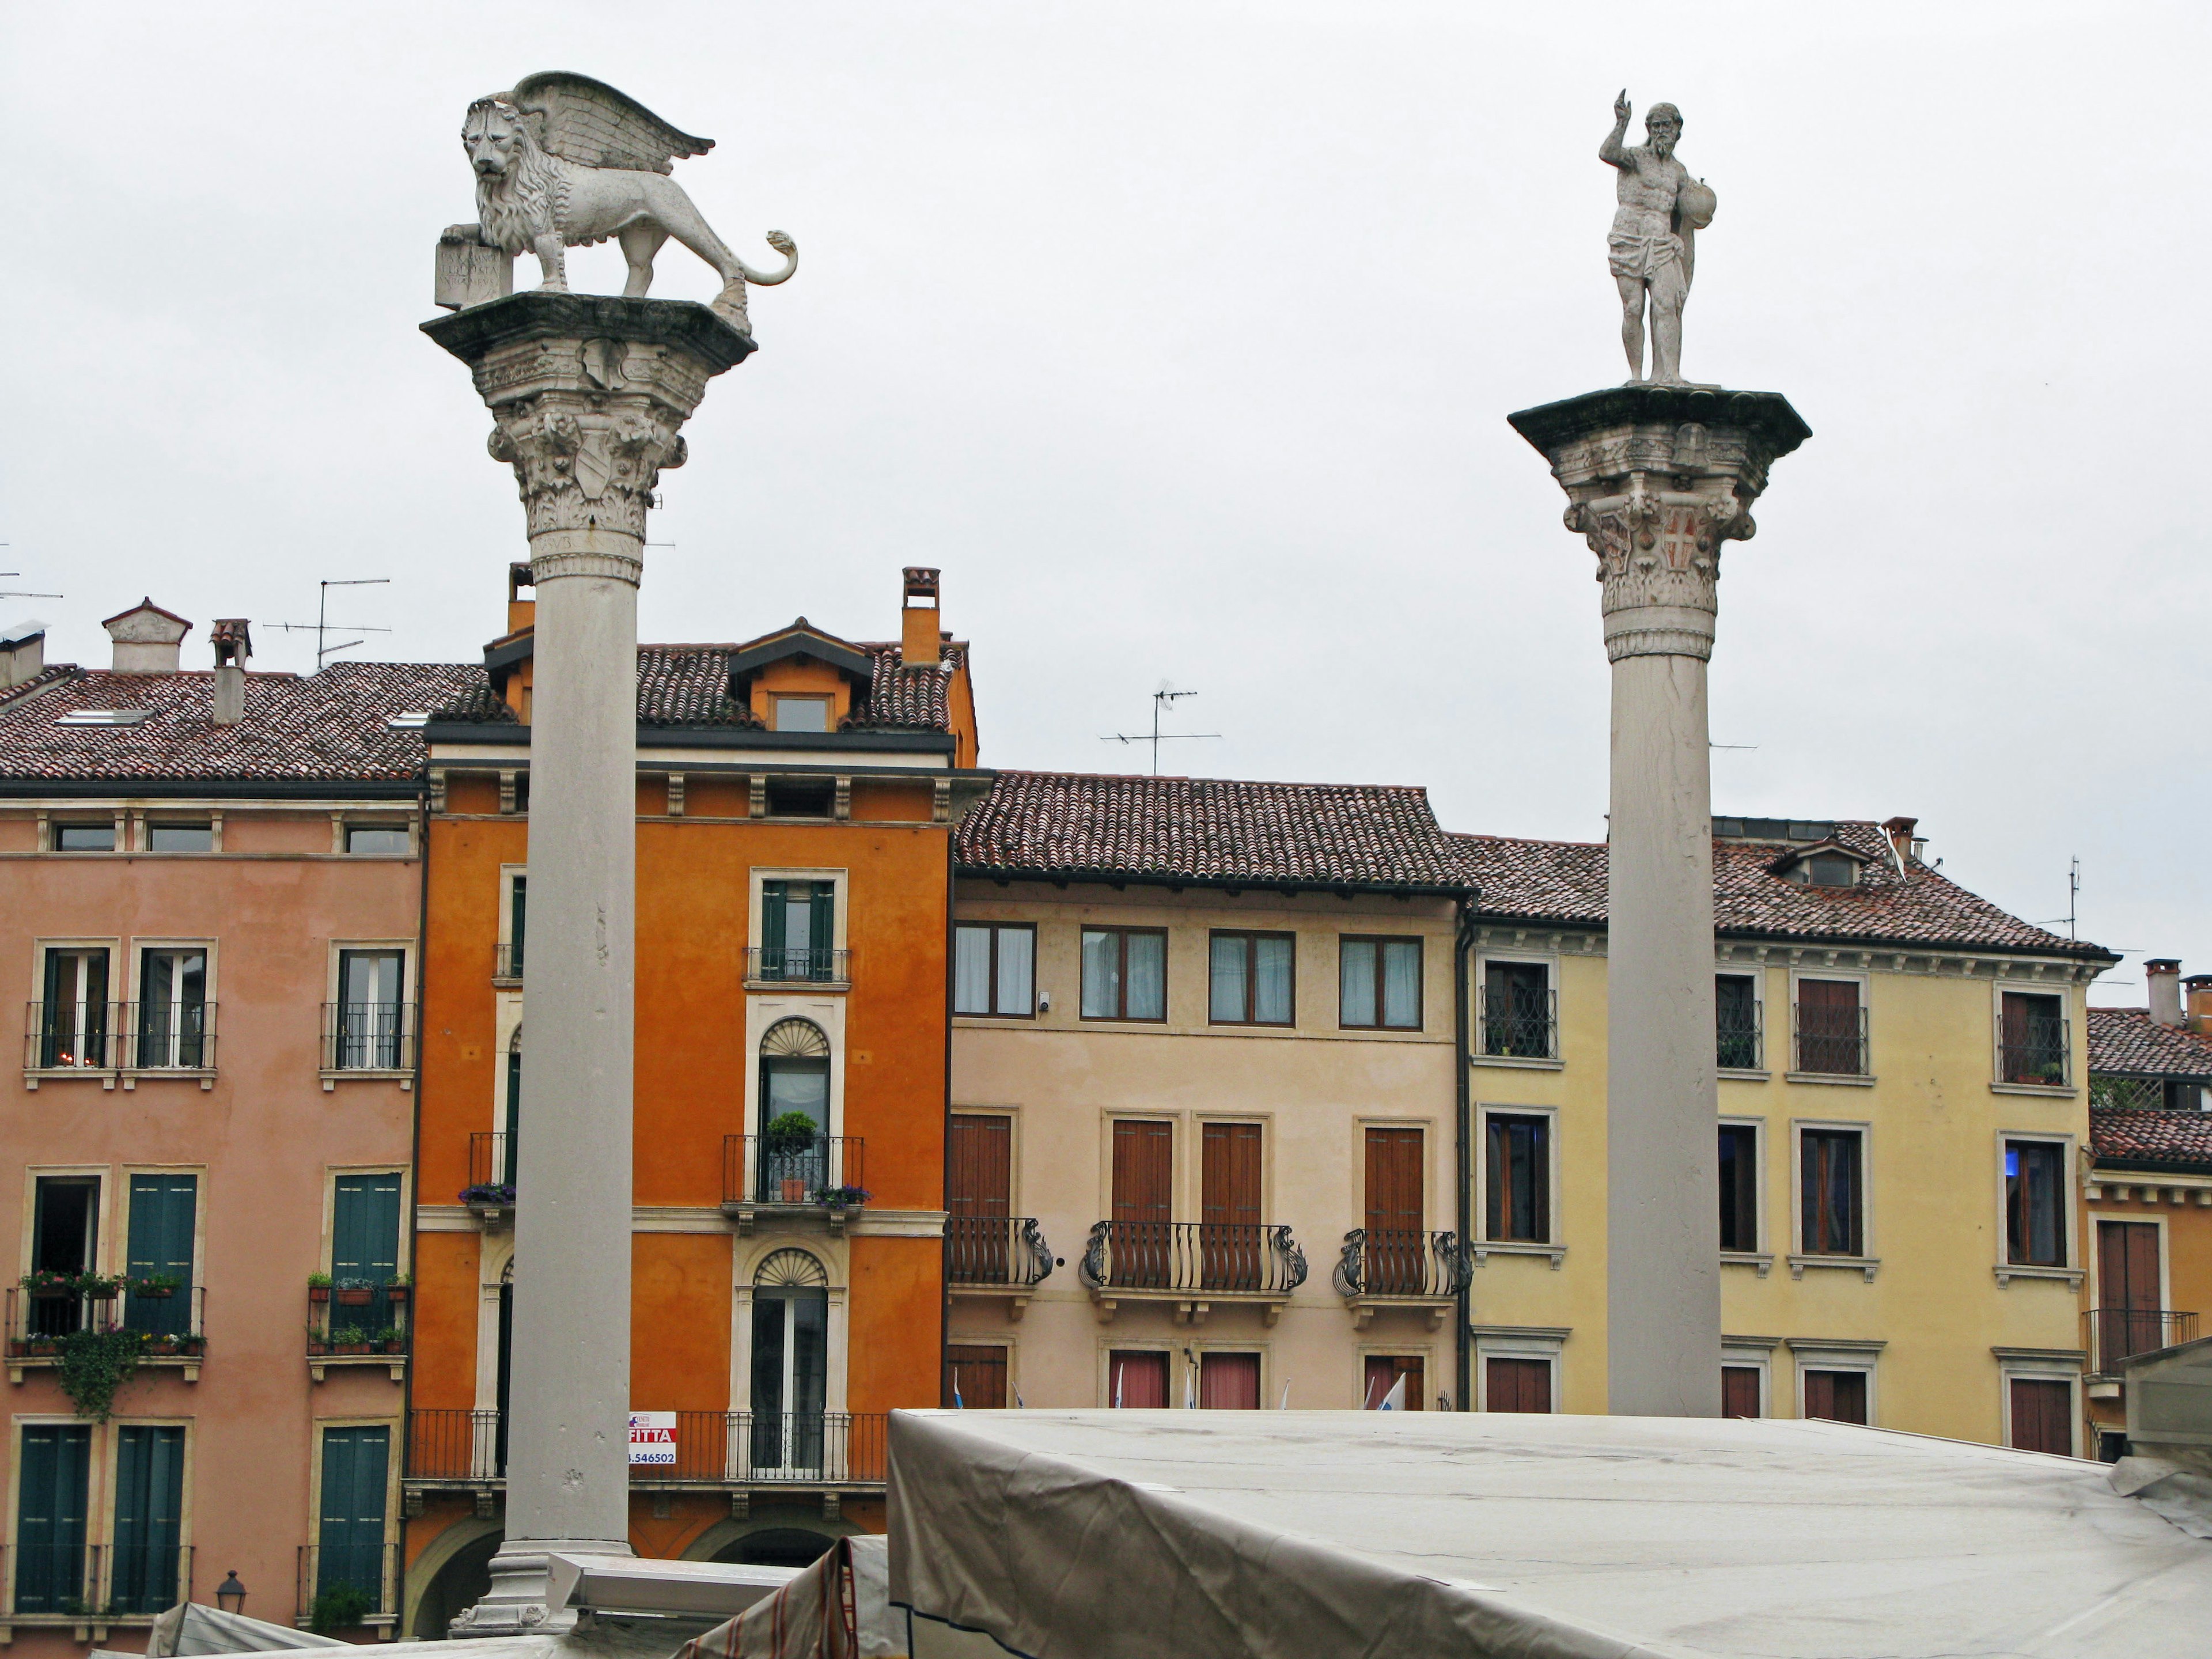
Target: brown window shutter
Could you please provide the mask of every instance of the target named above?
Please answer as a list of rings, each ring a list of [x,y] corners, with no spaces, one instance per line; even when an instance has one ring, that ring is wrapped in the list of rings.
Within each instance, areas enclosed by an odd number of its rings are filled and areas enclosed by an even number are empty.
[[[2071,1455],[2071,1389],[2063,1379],[2013,1378],[2010,1382],[2011,1425],[2010,1443],[2014,1449],[2063,1455]]]
[[[1758,1366],[1723,1365],[1723,1417],[1755,1419],[1760,1417],[1760,1374]]]

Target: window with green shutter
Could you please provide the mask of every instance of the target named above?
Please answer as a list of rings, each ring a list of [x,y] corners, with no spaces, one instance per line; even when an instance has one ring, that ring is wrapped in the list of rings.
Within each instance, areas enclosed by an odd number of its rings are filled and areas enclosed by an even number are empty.
[[[21,1428],[16,1538],[13,1553],[15,1611],[19,1613],[60,1613],[82,1610],[88,1588],[86,1570],[87,1513],[91,1430],[88,1425],[28,1424]]]
[[[835,971],[835,890],[833,883],[777,879],[763,882],[762,935],[757,976],[768,980],[832,980],[841,976]]]
[[[115,1522],[110,1579],[112,1611],[131,1613],[159,1613],[176,1603],[180,1565],[185,1431],[180,1427],[126,1425],[118,1431]]]
[[[339,1176],[335,1184],[331,1277],[340,1289],[365,1285],[371,1291],[368,1303],[340,1304],[333,1309],[333,1324],[355,1326],[371,1334],[395,1324],[386,1287],[398,1271],[401,1176],[396,1173]]]
[[[380,1609],[384,1598],[384,1558],[390,1430],[383,1426],[326,1429],[323,1436],[321,1496],[315,1581],[317,1594],[347,1584],[365,1592]]]
[[[192,1298],[198,1179],[194,1175],[145,1174],[131,1176],[127,1273],[135,1279],[162,1275],[177,1281],[173,1293],[165,1298],[130,1295],[125,1310],[127,1328],[153,1334],[171,1335],[189,1332]]]

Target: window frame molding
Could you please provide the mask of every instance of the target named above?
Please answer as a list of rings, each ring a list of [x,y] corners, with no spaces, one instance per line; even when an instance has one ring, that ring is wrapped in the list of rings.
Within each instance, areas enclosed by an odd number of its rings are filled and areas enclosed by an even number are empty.
[[[27,1273],[33,1258],[36,1236],[37,1182],[41,1178],[92,1179],[99,1191],[94,1205],[95,1234],[89,1271],[106,1275],[113,1239],[115,1167],[107,1164],[27,1164],[22,1166],[22,1207],[17,1259]],[[91,1421],[64,1414],[56,1421]]]
[[[1564,1070],[1564,1020],[1559,1012],[1562,975],[1559,953],[1528,948],[1477,946],[1471,971],[1469,990],[1476,1006],[1469,1011],[1469,1061],[1472,1065],[1503,1069],[1557,1071]],[[1488,1054],[1483,1051],[1482,1012],[1486,994],[1486,969],[1492,961],[1504,964],[1539,966],[1544,969],[1553,1054],[1550,1058]]]
[[[375,1628],[396,1626],[404,1594],[406,1565],[397,1558],[403,1515],[405,1418],[373,1415],[315,1417],[310,1424],[307,1504],[303,1536],[319,1553],[325,1434],[331,1429],[383,1428],[388,1430],[383,1550],[393,1552],[388,1598],[394,1612],[365,1616],[362,1626]]]
[[[1717,1119],[1716,1131],[1721,1128],[1750,1128],[1753,1133],[1753,1157],[1754,1174],[1760,1186],[1755,1190],[1752,1206],[1755,1237],[1752,1250],[1720,1249],[1719,1258],[1723,1265],[1747,1265],[1754,1267],[1759,1279],[1769,1278],[1774,1258],[1769,1211],[1769,1161],[1771,1139],[1765,1117],[1723,1114]]]
[[[1874,1126],[1870,1121],[1793,1117],[1790,1121],[1790,1249],[1784,1253],[1792,1279],[1802,1279],[1807,1268],[1861,1270],[1867,1283],[1873,1283],[1881,1264],[1876,1231],[1877,1212],[1874,1196]],[[1859,1136],[1859,1189],[1861,1255],[1847,1255],[1805,1251],[1803,1216],[1804,1135],[1808,1130],[1824,1133],[1854,1132]]]
[[[1267,1411],[1271,1385],[1278,1380],[1272,1343],[1254,1337],[1224,1336],[1213,1337],[1194,1336],[1184,1340],[1179,1367],[1171,1358],[1170,1373],[1181,1370],[1193,1411],[1209,1410],[1203,1403],[1203,1362],[1207,1354],[1255,1354],[1260,1363],[1255,1411]],[[1180,1401],[1171,1401],[1171,1408],[1182,1409]]]
[[[2000,976],[1990,983],[1990,1090],[1992,1093],[2021,1095],[2054,1099],[2071,1099],[2079,1097],[2086,1087],[2084,1045],[2076,1042],[2078,1032],[2071,988],[2062,985],[2040,986],[2012,982]],[[2068,1081],[2061,1085],[2009,1082],[2003,1077],[2003,999],[2007,994],[2049,997],[2059,1003]]]
[[[340,1002],[343,955],[355,951],[397,951],[402,955],[402,1000],[403,1040],[409,1043],[408,1065],[398,1068],[337,1067],[318,1069],[323,1092],[332,1092],[339,1081],[396,1081],[403,1092],[411,1092],[421,1059],[420,1010],[422,1004],[421,962],[417,939],[411,938],[330,939],[325,941],[325,989],[322,1003],[328,1008]],[[318,1063],[320,1067],[322,1036],[318,1033]]]
[[[356,859],[414,860],[422,856],[423,839],[420,815],[410,810],[402,819],[390,811],[350,811],[343,809],[331,812],[332,843],[331,850],[333,855]],[[404,828],[408,836],[408,849],[403,853],[352,852],[346,844],[350,830]]]
[[[108,951],[108,997],[103,1000],[104,1008],[127,1004],[128,999],[116,994],[129,970],[129,944],[125,936],[36,936],[31,942],[32,954],[29,986],[33,994],[25,1000],[27,1026],[22,1035],[27,1062],[34,1033],[27,1027],[28,1008],[33,1006],[44,1010],[48,954],[53,951],[83,951],[103,949]],[[26,1064],[21,1070],[25,1091],[34,1093],[47,1080],[100,1080],[103,1091],[112,1091],[124,1068],[118,1066],[46,1067]],[[111,1030],[107,1038],[112,1046],[119,1035]],[[115,1059],[115,1050],[111,1045],[107,1057]]]
[[[1792,1356],[1795,1376],[1795,1414],[1800,1420],[1830,1421],[1834,1419],[1808,1419],[1806,1409],[1806,1373],[1810,1370],[1861,1372],[1866,1378],[1866,1427],[1881,1427],[1879,1358],[1887,1346],[1887,1340],[1791,1338],[1784,1340]]]
[[[1765,1083],[1771,1079],[1774,1071],[1770,1044],[1772,1034],[1767,1011],[1767,973],[1765,963],[1741,963],[1717,959],[1713,972],[1716,983],[1716,1075],[1717,1079]],[[1745,978],[1752,983],[1755,1028],[1762,1066],[1755,1068],[1723,1067],[1717,1064],[1717,980],[1722,977]],[[1795,1002],[1793,981],[1790,1004],[1794,1018]],[[1788,1058],[1795,1061],[1794,1047]],[[1794,1046],[1794,1025],[1790,1037]]]
[[[1553,1271],[1560,1270],[1568,1246],[1562,1239],[1560,1107],[1477,1102],[1471,1165],[1470,1231],[1480,1235],[1466,1243],[1477,1267],[1486,1267],[1491,1254],[1548,1257]],[[1489,1119],[1494,1115],[1547,1119],[1547,1240],[1492,1240],[1488,1235]]]
[[[1996,1156],[1995,1199],[1996,1210],[1995,1279],[2001,1287],[2015,1279],[2061,1280],[2077,1291],[2085,1279],[2086,1240],[2075,1237],[2072,1213],[2079,1188],[2076,1139],[2069,1132],[2012,1130],[2001,1126],[1993,1130]],[[2008,1259],[2010,1243],[2004,1164],[2009,1146],[2015,1141],[2057,1146],[2062,1152],[2057,1211],[2062,1240],[2062,1262],[2057,1265],[2013,1263]]]
[[[1551,1415],[1564,1415],[1564,1344],[1571,1335],[1572,1328],[1536,1327],[1471,1324],[1468,1329],[1474,1345],[1474,1364],[1475,1397],[1472,1409],[1485,1413],[1491,1411],[1487,1396],[1487,1362],[1490,1358],[1542,1359],[1550,1368]]]
[[[1078,926],[1076,1011],[1079,1024],[1170,1026],[1172,929],[1166,926],[1141,926],[1083,921]],[[1132,935],[1158,936],[1161,940],[1161,1013],[1157,1017],[1137,1017],[1123,1012],[1095,1015],[1086,1012],[1085,941],[1092,933],[1113,934],[1120,939],[1118,1006],[1125,1012],[1128,1005],[1129,981],[1127,939]]]
[[[40,854],[75,858],[124,856],[133,851],[130,832],[131,818],[127,809],[118,807],[104,815],[89,810],[50,809],[40,813]],[[62,829],[104,823],[112,825],[113,844],[107,849],[64,849],[58,845]]]
[[[2092,1311],[2106,1307],[2101,1277],[2101,1244],[2092,1247],[2101,1222],[2128,1223],[2153,1225],[2157,1228],[2159,1273],[2159,1310],[2169,1312],[2173,1290],[2167,1216],[2163,1211],[2116,1212],[2084,1207],[2083,1270],[2090,1292],[2087,1306]]]
[[[752,1321],[758,1272],[773,1255],[782,1249],[797,1249],[814,1258],[825,1277],[824,1413],[835,1414],[849,1410],[851,1274],[848,1243],[823,1235],[772,1231],[738,1240],[731,1257],[732,1316],[730,1340],[729,1411],[752,1410]]]
[[[1336,933],[1335,1030],[1384,1036],[1412,1037],[1425,1035],[1428,1030],[1426,1001],[1430,988],[1426,957],[1430,938],[1426,933],[1340,932]],[[1377,945],[1409,942],[1416,945],[1417,980],[1415,1000],[1416,1022],[1410,1026],[1382,1024],[1384,970],[1381,949],[1376,951],[1375,997],[1377,1023],[1370,1025],[1346,1024],[1343,1018],[1344,946],[1348,943],[1369,943]]]
[[[1721,1364],[1723,1368],[1733,1367],[1755,1370],[1759,1376],[1759,1419],[1774,1418],[1773,1353],[1781,1345],[1781,1339],[1725,1334],[1722,1337]]]
[[[1188,1185],[1194,1180],[1202,1182],[1202,1173],[1194,1177],[1189,1167],[1198,1160],[1189,1155],[1194,1138],[1189,1114],[1172,1110],[1109,1107],[1099,1108],[1099,1160],[1097,1216],[1110,1221],[1113,1218],[1114,1152],[1115,1126],[1121,1121],[1162,1122],[1169,1125],[1169,1203],[1170,1222],[1193,1218],[1186,1203]],[[1263,1182],[1266,1166],[1265,1135],[1263,1132]]]
[[[1176,1387],[1180,1343],[1176,1339],[1100,1334],[1095,1338],[1097,1359],[1099,1409],[1114,1409],[1112,1359],[1114,1352],[1159,1352],[1166,1358],[1166,1398],[1163,1409],[1182,1409]]]
[[[1260,1203],[1262,1228],[1271,1224],[1270,1218],[1274,1213],[1277,1131],[1275,1113],[1272,1110],[1200,1109],[1188,1114],[1190,1143],[1195,1154],[1175,1167],[1173,1173],[1178,1208],[1194,1222],[1204,1223],[1204,1160],[1205,1129],[1211,1125],[1250,1125],[1260,1128],[1261,1150]]]
[[[848,931],[850,915],[850,869],[847,866],[806,867],[756,865],[747,868],[747,908],[745,935],[738,945],[737,976],[749,997],[764,994],[781,997],[828,993],[841,996],[850,989]],[[819,981],[762,981],[745,978],[748,952],[764,948],[764,886],[768,881],[799,881],[832,887],[832,951],[847,953],[847,977]],[[841,1052],[842,1029],[832,1035],[833,1047]],[[757,1036],[749,1058],[757,1070]]]
[[[1206,937],[1206,1025],[1233,1030],[1290,1031],[1298,1030],[1298,972],[1299,936],[1295,930],[1207,927]],[[1240,939],[1245,942],[1245,1002],[1247,1009],[1256,1014],[1257,1001],[1256,942],[1263,939],[1284,940],[1289,944],[1291,961],[1290,1018],[1278,1022],[1256,1018],[1217,1019],[1213,1014],[1212,956],[1215,940],[1226,938]]]
[[[2086,1352],[1992,1346],[1991,1354],[1997,1360],[2000,1396],[2000,1444],[2009,1449],[2020,1449],[2013,1446],[2012,1382],[2016,1380],[2064,1382],[2068,1388],[2069,1452],[2063,1455],[2076,1458],[2084,1456],[2084,1431],[2109,1428],[2111,1425],[2085,1425],[2084,1371],[2088,1358]]]
[[[204,1007],[215,1007],[219,1000],[219,942],[218,939],[157,936],[133,936],[127,944],[125,969],[130,995],[124,1000],[125,1006],[137,1010],[143,1004],[144,957],[147,951],[198,951],[204,954]],[[125,1091],[134,1091],[140,1079],[197,1079],[203,1091],[213,1089],[217,1069],[214,1064],[198,1067],[133,1066],[118,1069]],[[133,1059],[138,1058],[135,1047],[137,1038],[135,1030],[129,1038],[134,1044]],[[187,857],[199,854],[164,854],[160,856]],[[209,1037],[216,1035],[211,1026],[206,1029]]]
[[[1037,938],[1040,925],[1035,921],[1001,921],[991,918],[962,918],[956,915],[953,920],[953,969],[957,988],[959,929],[982,928],[990,932],[988,975],[993,1008],[987,1012],[951,1007],[951,1018],[995,1021],[1013,1019],[1036,1020],[1040,1012],[1039,967]],[[1029,1006],[1019,1012],[996,1008],[999,991],[999,933],[1009,930],[1026,931],[1030,938],[1030,961]]]
[[[1874,1063],[1875,1036],[1871,1015],[1873,970],[1792,964],[1789,969],[1788,994],[1790,1019],[1785,1080],[1791,1083],[1827,1086],[1873,1087],[1879,1079]],[[1808,1072],[1799,1068],[1799,985],[1806,980],[1856,983],[1859,992],[1858,1007],[1866,1029],[1864,1062],[1867,1069],[1858,1073]],[[1773,1071],[1770,1055],[1769,1073]]]
[[[528,868],[526,861],[501,861],[497,869],[497,922],[495,944],[499,951],[507,951],[513,944],[514,885],[517,879],[526,881]],[[501,957],[495,954],[492,982],[499,989],[519,989],[524,982],[520,975],[501,975],[498,970]]]
[[[1352,1396],[1359,1402],[1358,1409],[1365,1409],[1365,1366],[1370,1358],[1419,1358],[1423,1364],[1423,1411],[1432,1412],[1441,1409],[1431,1402],[1437,1395],[1449,1393],[1449,1388],[1436,1386],[1449,1380],[1438,1377],[1436,1348],[1431,1342],[1364,1340],[1356,1343],[1352,1356]]]

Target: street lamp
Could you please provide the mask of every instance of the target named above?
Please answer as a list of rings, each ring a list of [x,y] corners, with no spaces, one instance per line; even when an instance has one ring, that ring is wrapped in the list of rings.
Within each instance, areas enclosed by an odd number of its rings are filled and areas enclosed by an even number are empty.
[[[245,1586],[240,1583],[234,1570],[231,1570],[223,1583],[216,1589],[216,1596],[221,1610],[231,1613],[240,1613],[247,1593]]]

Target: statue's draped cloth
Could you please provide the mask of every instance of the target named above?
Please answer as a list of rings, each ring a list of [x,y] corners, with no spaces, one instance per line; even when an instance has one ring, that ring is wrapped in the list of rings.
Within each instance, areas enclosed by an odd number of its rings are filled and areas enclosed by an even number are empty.
[[[1618,209],[1607,240],[1611,273],[1617,277],[1640,279],[1656,285],[1669,281],[1686,286],[1684,240],[1672,229],[1672,214],[1623,205]]]

